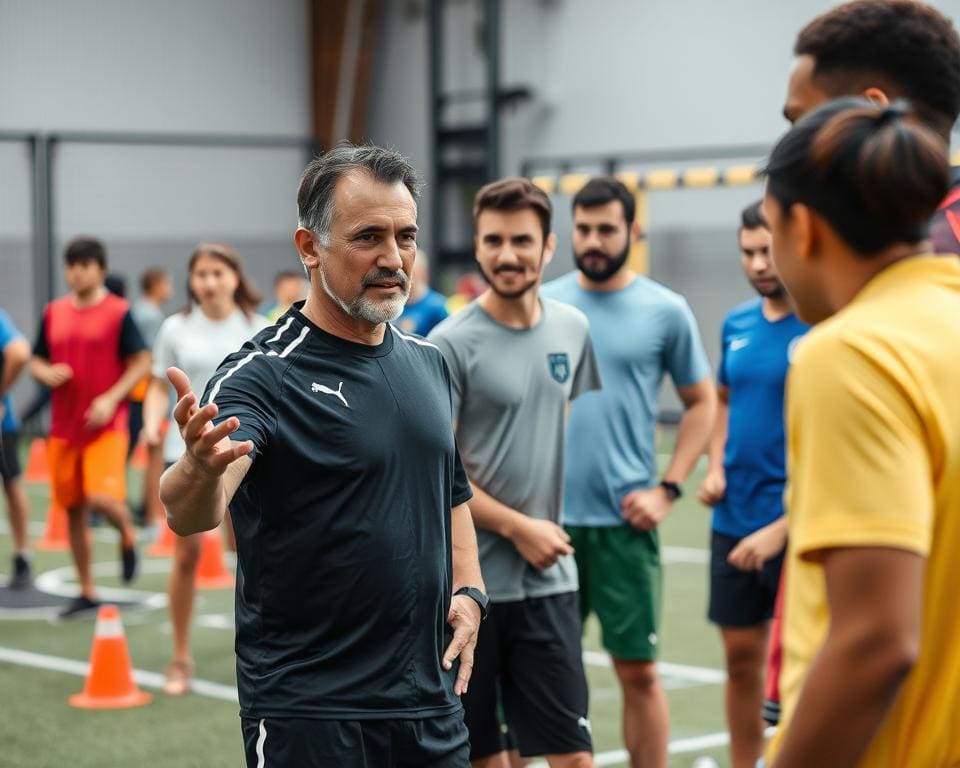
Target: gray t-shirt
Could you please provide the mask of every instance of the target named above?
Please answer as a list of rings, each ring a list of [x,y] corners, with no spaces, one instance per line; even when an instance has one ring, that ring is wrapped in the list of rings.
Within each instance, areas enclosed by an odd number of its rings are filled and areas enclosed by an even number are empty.
[[[542,319],[531,329],[514,329],[496,322],[476,301],[435,327],[428,338],[442,350],[451,373],[458,446],[469,479],[497,500],[530,517],[561,523],[566,403],[583,393],[601,387],[586,316],[576,308],[548,299],[541,299]],[[540,572],[526,561],[511,542],[490,531],[477,530],[480,560],[487,591],[493,601],[503,602],[577,591],[577,574],[573,556],[562,558],[553,566]]]
[[[165,318],[164,312],[155,304],[141,297],[132,303],[130,312],[146,344],[152,347],[161,326]]]

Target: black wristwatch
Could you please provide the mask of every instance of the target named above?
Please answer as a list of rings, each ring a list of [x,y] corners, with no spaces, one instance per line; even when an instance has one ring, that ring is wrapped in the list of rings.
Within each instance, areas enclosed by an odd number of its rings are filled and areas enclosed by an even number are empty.
[[[461,588],[454,593],[454,596],[462,595],[466,595],[477,603],[480,608],[481,614],[481,621],[485,620],[488,614],[489,603],[489,599],[487,595],[477,588],[468,586]]]
[[[671,502],[675,501],[681,497],[682,497],[683,493],[682,489],[678,483],[666,480],[662,480],[658,485],[663,488]]]

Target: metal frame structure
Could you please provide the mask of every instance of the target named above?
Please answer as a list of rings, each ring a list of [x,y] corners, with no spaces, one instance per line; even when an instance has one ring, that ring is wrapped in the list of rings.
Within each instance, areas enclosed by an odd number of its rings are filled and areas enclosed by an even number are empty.
[[[303,149],[307,160],[323,149],[314,139],[302,137],[213,133],[111,132],[105,131],[64,131],[48,133],[20,131],[0,131],[0,141],[23,143],[28,146],[32,165],[31,172],[32,224],[31,231],[33,259],[33,297],[35,306],[40,307],[53,298],[55,290],[56,257],[55,248],[55,187],[54,183],[56,147],[67,144],[93,144],[162,147],[282,149]]]

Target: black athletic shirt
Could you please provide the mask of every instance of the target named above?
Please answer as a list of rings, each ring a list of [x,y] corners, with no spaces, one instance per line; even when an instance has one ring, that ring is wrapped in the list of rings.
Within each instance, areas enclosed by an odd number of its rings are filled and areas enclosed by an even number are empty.
[[[380,346],[365,346],[334,337],[314,325],[299,310],[302,302],[223,361],[201,400],[219,405],[218,422],[235,415],[241,424],[233,439],[254,442],[253,464],[230,506],[239,551],[236,602],[237,677],[242,716],[347,719],[423,718],[455,712],[461,704],[452,691],[456,668],[443,672],[440,659],[452,636],[447,620],[452,585],[450,510],[472,496],[455,446],[449,373],[437,347],[389,326]]]

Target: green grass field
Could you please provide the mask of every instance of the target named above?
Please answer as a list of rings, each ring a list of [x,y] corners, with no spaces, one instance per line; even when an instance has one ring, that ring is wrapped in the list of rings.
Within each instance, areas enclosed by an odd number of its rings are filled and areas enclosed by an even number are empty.
[[[90,712],[69,708],[66,697],[82,689],[81,664],[88,658],[94,624],[92,620],[56,624],[47,619],[22,619],[0,612],[0,688],[4,715],[0,720],[0,765],[12,768],[57,768],[123,766],[150,768],[214,768],[243,765],[237,704],[225,699],[235,684],[233,642],[233,590],[203,592],[198,596],[193,643],[197,677],[218,685],[179,699],[170,699],[154,689],[169,659],[171,639],[166,608],[125,611],[123,617],[133,665],[146,674],[142,687],[155,693],[152,704],[135,710]],[[661,531],[667,565],[661,650],[672,721],[670,767],[690,766],[699,755],[711,755],[722,765],[728,765],[723,739],[721,649],[717,633],[705,620],[709,513],[692,499],[699,473],[687,485],[687,496],[680,501]],[[585,643],[591,698],[591,719],[598,765],[625,766],[620,730],[620,701],[616,678],[599,646],[597,626],[591,622]],[[100,528],[96,534],[96,555],[102,575],[97,585],[117,588],[117,544],[113,530]],[[34,571],[49,582],[73,583],[68,553],[33,552]],[[136,591],[163,594],[170,560],[147,557]],[[40,535],[49,497],[46,485],[28,485],[36,536]],[[0,573],[9,571],[11,544],[5,526],[0,537]],[[131,471],[131,496],[139,494],[140,477]]]

